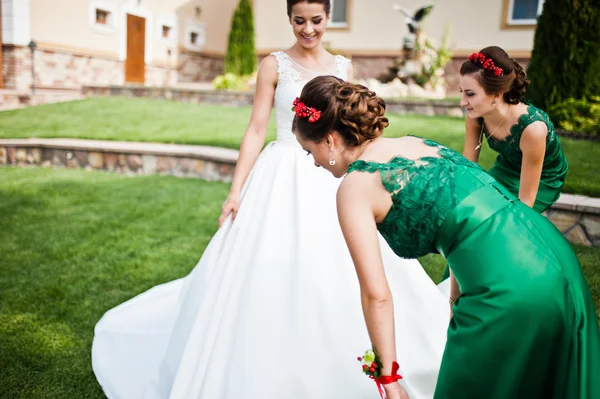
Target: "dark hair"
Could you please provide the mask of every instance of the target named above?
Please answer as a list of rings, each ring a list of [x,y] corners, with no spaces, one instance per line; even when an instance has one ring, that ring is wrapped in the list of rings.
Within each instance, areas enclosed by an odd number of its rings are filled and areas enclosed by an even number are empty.
[[[356,147],[367,141],[372,140],[382,135],[384,129],[389,125],[388,120],[384,115],[386,106],[384,100],[364,86],[350,83],[333,76],[319,76],[308,82],[304,87],[298,101],[321,112],[320,117],[316,122],[309,122],[308,118],[295,116],[292,125],[292,131],[311,141],[320,142],[332,131],[337,131],[341,136],[348,147]]]
[[[326,15],[329,16],[331,12],[331,1],[329,0],[287,0],[287,15],[291,18],[293,6],[299,3],[304,3],[302,2],[311,3],[318,3],[323,5],[325,10]]]
[[[491,46],[485,48],[480,51],[485,57],[491,59],[496,67],[502,68],[504,74],[497,76],[491,71],[485,70],[481,63],[468,60],[463,63],[460,70],[460,75],[474,74],[475,79],[479,82],[487,94],[497,94],[502,93],[505,101],[511,104],[516,104],[521,101],[530,83],[523,68],[515,59],[511,58],[502,48],[495,46]]]

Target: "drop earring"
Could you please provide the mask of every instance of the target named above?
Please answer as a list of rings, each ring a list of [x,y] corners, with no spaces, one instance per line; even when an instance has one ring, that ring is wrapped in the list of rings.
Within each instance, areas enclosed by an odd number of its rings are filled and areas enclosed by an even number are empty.
[[[330,151],[330,155],[329,153],[330,156],[329,163],[332,167],[333,166],[337,163],[336,162],[333,158],[332,160],[332,154]]]

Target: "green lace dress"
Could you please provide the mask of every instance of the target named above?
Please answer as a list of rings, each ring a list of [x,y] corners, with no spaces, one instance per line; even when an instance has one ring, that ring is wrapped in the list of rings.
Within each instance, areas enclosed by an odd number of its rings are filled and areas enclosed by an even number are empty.
[[[380,173],[382,184],[391,194],[393,205],[378,229],[399,257],[414,258],[430,253],[442,253],[454,272],[462,293],[453,306],[454,315],[449,326],[447,342],[434,397],[438,399],[501,399],[600,398],[600,336],[592,298],[576,257],[570,245],[556,228],[544,217],[519,201],[516,197],[479,167],[452,150],[432,141],[424,140],[427,145],[439,147],[439,157],[425,157],[415,162],[398,156],[387,163],[357,161],[350,165],[348,173],[359,172]]]
[[[528,105],[527,112],[519,117],[518,122],[510,128],[511,135],[507,139],[501,141],[488,138],[489,147],[499,153],[495,163],[488,173],[501,183],[512,193],[517,197],[519,192],[522,161],[522,153],[520,147],[520,141],[524,130],[533,122],[541,121],[546,124],[548,131],[546,142],[546,148],[540,182],[535,202],[534,209],[541,213],[552,205],[559,197],[563,187],[565,178],[568,168],[568,164],[565,157],[558,137],[555,132],[553,124],[546,113],[532,105]],[[483,118],[479,118],[480,127],[483,123]],[[485,135],[489,137],[488,132],[484,130]]]
[[[487,140],[490,148],[499,153],[494,166],[487,172],[517,197],[519,193],[522,162],[522,153],[520,147],[521,136],[528,125],[536,121],[541,121],[546,124],[548,131],[546,142],[546,149],[538,192],[533,208],[540,213],[544,211],[557,201],[561,193],[568,168],[568,164],[561,147],[560,141],[555,132],[553,124],[546,113],[532,105],[528,105],[527,112],[519,117],[518,123],[512,126],[510,130],[511,134],[506,140],[498,141],[491,138]],[[449,270],[447,266],[442,276],[442,280],[449,278]],[[483,118],[478,118],[479,124],[483,125]],[[489,133],[484,130],[485,135],[489,137]]]

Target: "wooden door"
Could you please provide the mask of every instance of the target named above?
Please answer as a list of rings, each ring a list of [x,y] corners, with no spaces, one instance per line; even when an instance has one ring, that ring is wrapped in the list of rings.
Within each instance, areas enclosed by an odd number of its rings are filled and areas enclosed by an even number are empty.
[[[145,73],[145,18],[127,14],[127,56],[125,66],[125,81],[127,82],[144,83]]]

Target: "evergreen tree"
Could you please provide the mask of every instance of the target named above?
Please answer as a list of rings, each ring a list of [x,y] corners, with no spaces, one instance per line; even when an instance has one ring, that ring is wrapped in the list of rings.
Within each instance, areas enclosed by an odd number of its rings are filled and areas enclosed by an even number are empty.
[[[252,74],[256,69],[257,64],[255,51],[254,28],[253,14],[250,0],[240,0],[233,16],[225,61],[225,72],[234,74],[239,76]]]
[[[531,60],[526,72],[531,82],[527,95],[533,104],[543,109],[567,99],[582,99],[600,95],[600,13],[599,0],[545,0],[543,11],[538,20]]]

